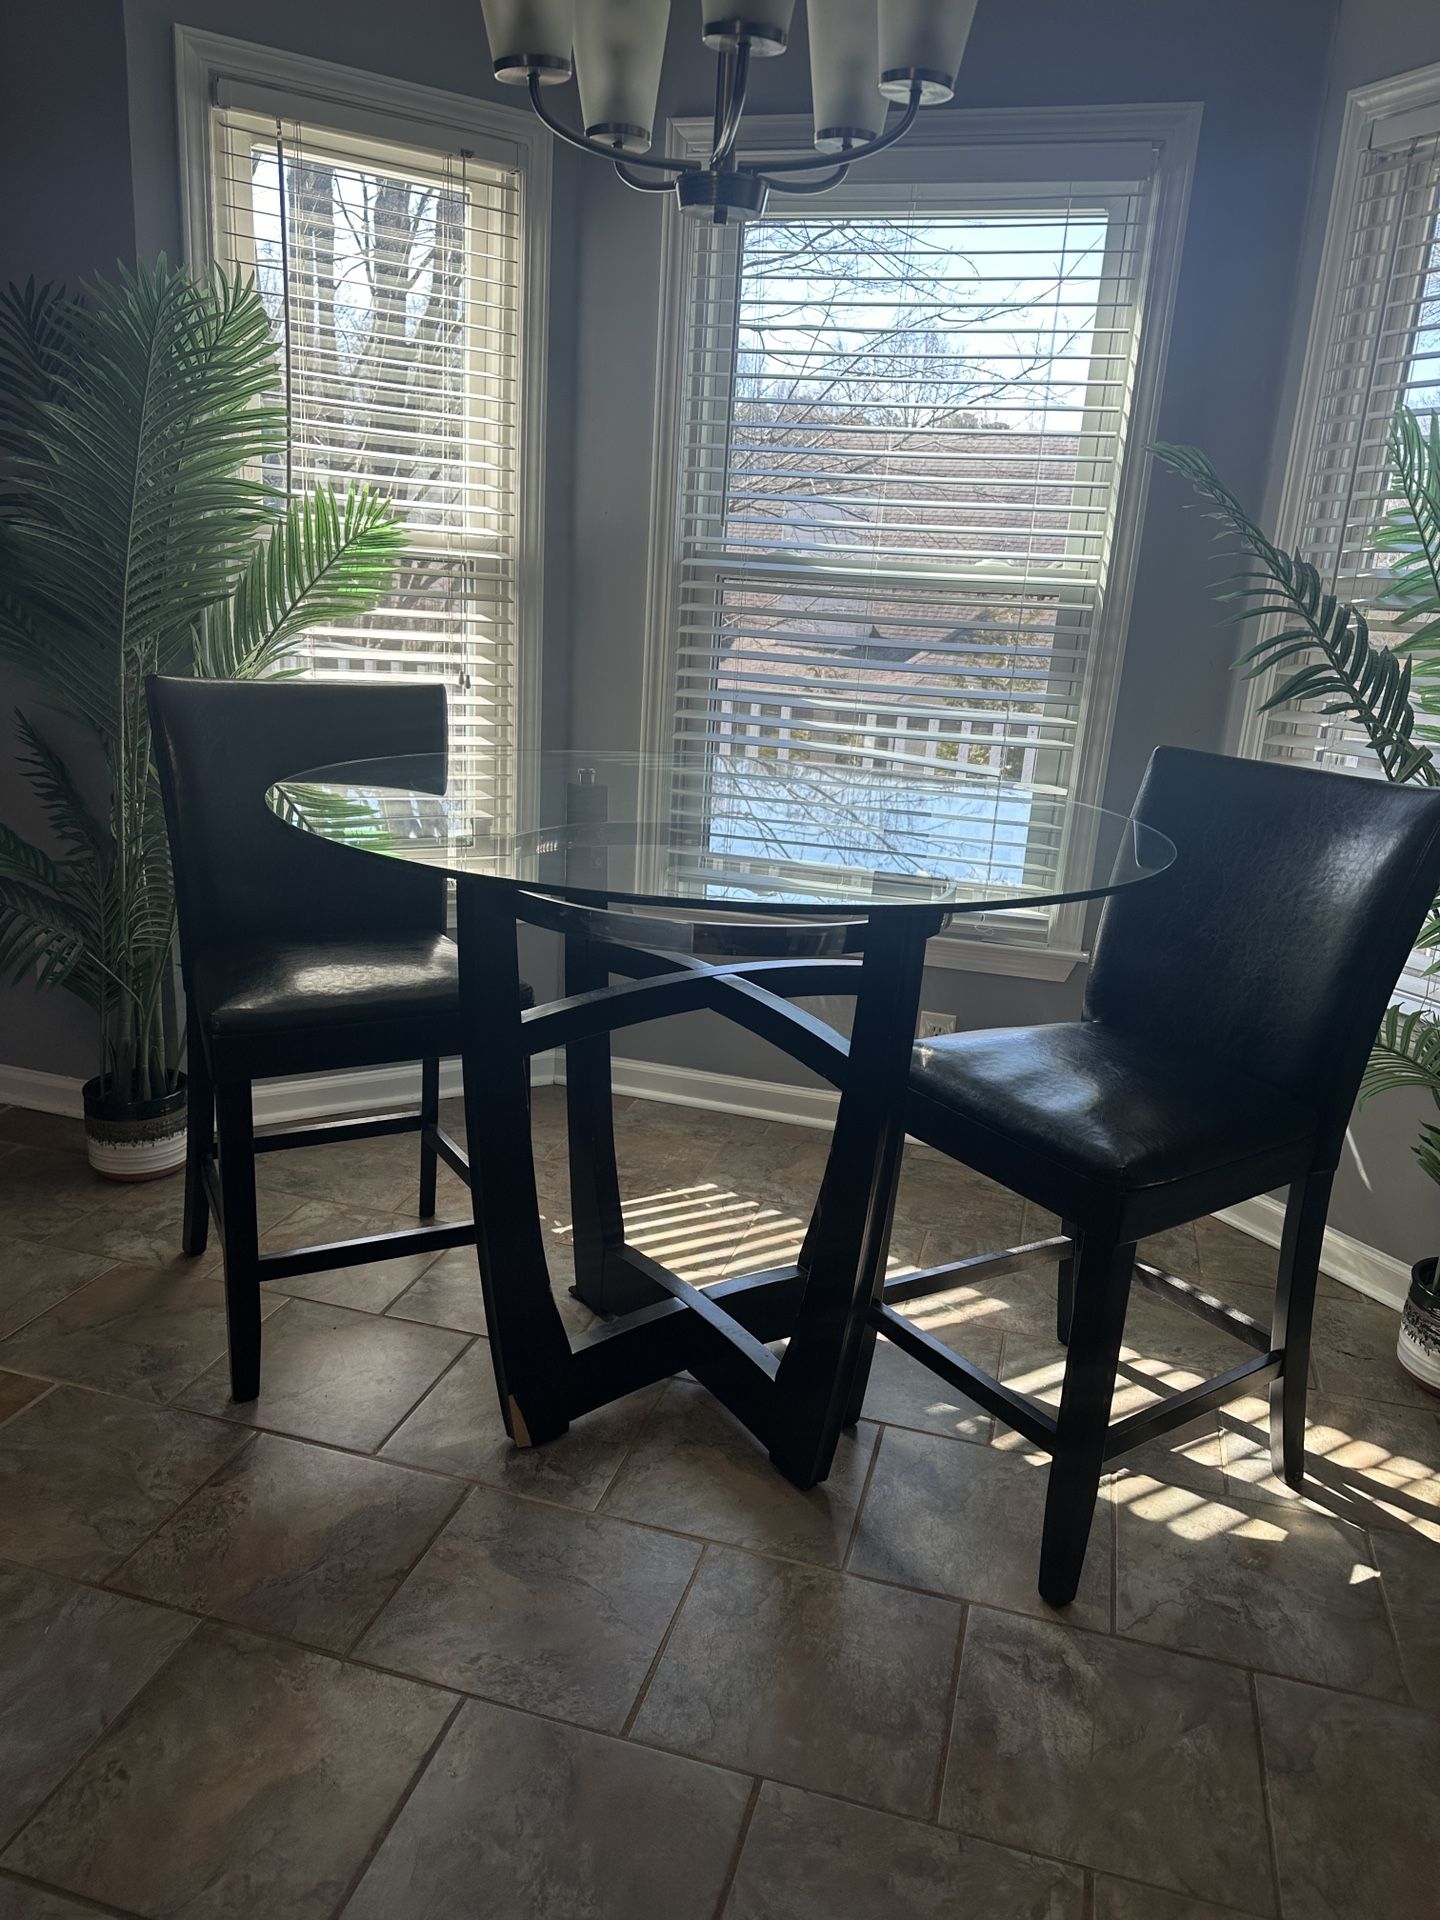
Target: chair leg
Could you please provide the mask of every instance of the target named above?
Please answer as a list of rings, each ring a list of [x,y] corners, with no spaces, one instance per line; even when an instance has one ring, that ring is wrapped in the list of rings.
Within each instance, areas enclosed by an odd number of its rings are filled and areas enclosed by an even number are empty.
[[[252,1096],[249,1080],[216,1088],[224,1273],[232,1396],[237,1403],[257,1399],[260,1382],[261,1324]]]
[[[198,1256],[207,1249],[210,1221],[209,1201],[204,1179],[204,1169],[213,1154],[215,1139],[215,1107],[213,1082],[198,1025],[192,1016],[188,1021],[187,1102],[187,1131],[182,1236],[182,1250],[188,1256]]]
[[[439,1121],[440,1061],[436,1058],[422,1061],[421,1105],[420,1168],[418,1214],[421,1219],[431,1219],[436,1211],[438,1157],[434,1142],[434,1131]]]
[[[1053,1607],[1068,1606],[1078,1589],[1104,1462],[1104,1449],[1135,1256],[1135,1243],[1113,1245],[1092,1234],[1080,1243],[1077,1255],[1067,1359],[1044,1517],[1039,1584],[1040,1595]]]
[[[1056,1335],[1060,1345],[1068,1346],[1073,1315],[1076,1255],[1073,1251],[1058,1262]],[[1059,1232],[1072,1241],[1072,1247],[1078,1244],[1077,1230],[1072,1222],[1061,1221]]]
[[[1283,1354],[1282,1371],[1269,1387],[1270,1450],[1274,1470],[1293,1488],[1303,1482],[1306,1396],[1315,1292],[1333,1174],[1318,1172],[1292,1184],[1287,1198],[1273,1314],[1272,1346]]]

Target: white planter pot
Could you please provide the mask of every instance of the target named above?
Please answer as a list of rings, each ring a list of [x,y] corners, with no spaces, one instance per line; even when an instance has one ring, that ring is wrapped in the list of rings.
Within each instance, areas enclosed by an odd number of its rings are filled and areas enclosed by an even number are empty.
[[[1412,1271],[1412,1281],[1403,1313],[1397,1351],[1402,1367],[1423,1385],[1440,1395],[1440,1278],[1435,1257],[1416,1263]]]
[[[93,1079],[83,1088],[87,1153],[90,1165],[104,1177],[119,1181],[138,1181],[159,1178],[175,1172],[184,1165],[186,1140],[186,1094],[183,1076],[175,1094],[143,1104],[118,1103],[111,1098],[102,1079]]]

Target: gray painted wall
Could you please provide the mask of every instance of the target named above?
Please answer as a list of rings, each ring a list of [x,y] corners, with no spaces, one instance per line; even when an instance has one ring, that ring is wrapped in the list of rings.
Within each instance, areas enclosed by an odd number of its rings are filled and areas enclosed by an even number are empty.
[[[134,226],[128,141],[123,22],[118,0],[68,0],[64,6],[18,6],[6,9],[0,32],[0,284],[29,279],[74,284],[97,270],[112,272],[117,261],[134,258]],[[88,1015],[66,995],[0,987],[0,1061],[67,1075],[94,1072]],[[0,673],[0,817],[33,837],[42,837],[45,827],[16,769],[11,714],[27,695],[17,676]]]
[[[1322,199],[1346,88],[1440,56],[1440,14],[1423,0],[1213,0],[1203,9],[1181,0],[1029,0],[1023,10],[982,0],[960,87],[963,106],[1201,100],[1205,111],[1159,432],[1203,443],[1242,496],[1265,498],[1284,433],[1299,319],[1308,306],[1320,214],[1310,195],[1318,144]],[[65,7],[10,9],[0,70],[0,129],[8,160],[0,272],[73,277],[120,256],[180,250],[172,39],[174,21],[492,98],[475,0],[352,0],[343,8],[291,0],[70,0]],[[635,736],[643,649],[661,210],[580,158],[560,151],[555,173],[544,733],[548,741],[621,744]],[[1172,482],[1157,481],[1147,511],[1107,798],[1126,806],[1155,743],[1223,744],[1230,687],[1225,640],[1213,626],[1205,534]],[[1440,1209],[1404,1162],[1408,1115],[1395,1103],[1367,1117],[1360,1135],[1367,1180],[1348,1169],[1333,1217],[1345,1229],[1399,1253],[1435,1241]],[[976,1026],[1072,1016],[1081,980],[1060,986],[932,969],[924,999]],[[69,1074],[89,1066],[84,1022],[61,996],[0,995],[0,1059]],[[758,1044],[701,1016],[631,1037],[628,1052],[719,1071],[800,1077]],[[668,51],[662,113],[706,112],[714,70],[693,33],[690,0],[680,0]],[[756,111],[802,109],[806,67],[798,56],[757,67]],[[13,768],[1,766],[0,807],[13,818]]]

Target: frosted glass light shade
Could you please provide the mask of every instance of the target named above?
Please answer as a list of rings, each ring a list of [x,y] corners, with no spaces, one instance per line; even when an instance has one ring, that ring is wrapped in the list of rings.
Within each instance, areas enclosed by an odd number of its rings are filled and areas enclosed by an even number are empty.
[[[621,152],[642,153],[652,144],[670,0],[579,0],[574,20],[574,58],[583,120],[587,136],[614,144]]]
[[[922,81],[922,105],[935,105],[951,99],[978,0],[879,0],[879,53],[880,89],[888,98],[908,102],[913,77]]]
[[[773,56],[785,52],[794,11],[794,0],[701,0],[702,28],[705,44],[715,52],[736,46],[742,38],[748,39],[752,56]]]
[[[496,78],[506,84],[527,85],[530,72],[535,72],[541,84],[555,84],[569,80],[572,70],[572,43],[577,0],[481,0],[482,13]]]
[[[877,87],[878,57],[877,0],[808,0],[810,54],[816,148],[831,153],[874,137],[883,129],[888,103]]]

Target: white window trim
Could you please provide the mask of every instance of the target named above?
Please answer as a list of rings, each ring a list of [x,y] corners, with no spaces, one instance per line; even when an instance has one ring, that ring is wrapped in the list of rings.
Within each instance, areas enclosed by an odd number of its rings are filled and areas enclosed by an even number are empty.
[[[462,95],[177,25],[175,45],[182,221],[186,260],[194,270],[209,272],[214,259],[213,180],[209,117],[221,81],[299,96],[321,110],[328,102],[351,127],[404,144],[453,149],[476,142],[492,150],[499,146],[522,174],[520,366],[521,437],[518,452],[517,555],[515,578],[515,739],[523,750],[540,745],[543,623],[544,458],[551,212],[552,138],[527,109],[509,109]],[[533,811],[534,796],[522,790],[515,796],[523,818]]]
[[[1155,230],[1148,304],[1141,335],[1126,459],[1123,464],[1105,606],[1096,630],[1096,667],[1086,696],[1085,745],[1075,789],[1075,799],[1096,805],[1102,802],[1152,462],[1140,456],[1156,433],[1202,108],[1194,102],[1081,109],[963,110],[923,115],[890,160],[891,178],[904,178],[904,153],[943,151],[958,145],[1073,148],[1145,142],[1155,147]],[[657,386],[647,574],[646,646],[642,687],[641,739],[651,751],[668,751],[672,721],[673,514],[677,491],[685,338],[682,232],[678,210],[667,204],[662,228]],[[1087,907],[1080,903],[1057,911],[1051,943],[1042,949],[955,932],[930,943],[928,965],[1061,982],[1087,957],[1081,948]],[[811,149],[814,129],[808,116],[764,116],[746,123],[746,148],[778,155]],[[691,117],[670,121],[667,151],[674,157],[708,157],[711,122]]]
[[[1284,473],[1276,514],[1276,539],[1282,547],[1292,547],[1299,538],[1307,486],[1321,420],[1321,403],[1332,332],[1344,284],[1360,202],[1363,163],[1379,124],[1398,115],[1440,106],[1440,63],[1350,90],[1347,97],[1300,377],[1291,421]],[[1238,681],[1231,695],[1226,744],[1242,757],[1258,757],[1262,751],[1266,716],[1260,710],[1267,693],[1267,681]]]

